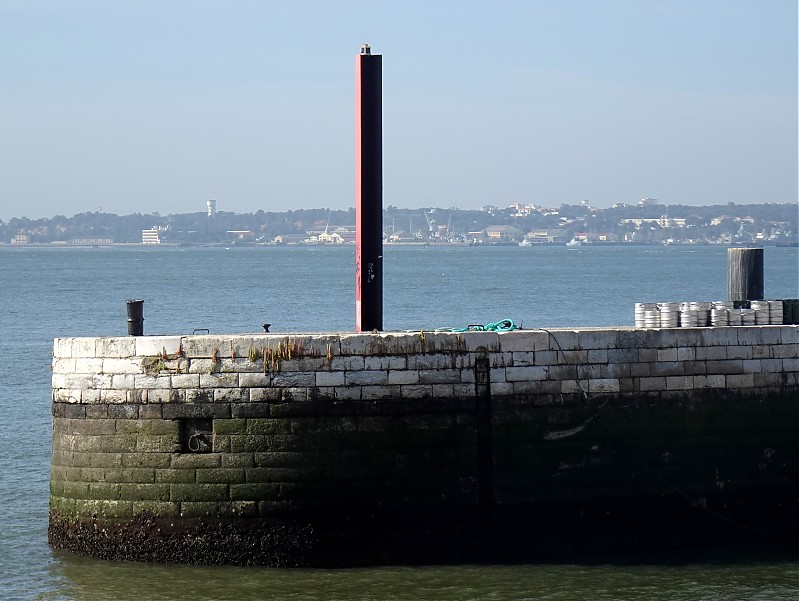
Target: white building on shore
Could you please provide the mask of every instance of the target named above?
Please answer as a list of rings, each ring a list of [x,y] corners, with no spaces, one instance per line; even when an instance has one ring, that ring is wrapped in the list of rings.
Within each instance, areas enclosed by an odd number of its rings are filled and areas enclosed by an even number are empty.
[[[161,243],[158,229],[147,229],[142,231],[142,239],[141,243],[145,245],[156,245]]]

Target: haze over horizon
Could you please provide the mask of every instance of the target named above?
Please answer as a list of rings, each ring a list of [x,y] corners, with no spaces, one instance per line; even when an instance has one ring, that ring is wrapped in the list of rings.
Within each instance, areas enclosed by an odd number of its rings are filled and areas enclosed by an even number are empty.
[[[599,208],[652,196],[664,204],[797,202],[797,7],[795,0],[754,3],[744,0],[574,0],[570,2],[437,2],[230,2],[194,1],[111,3],[97,1],[5,0],[0,6],[0,166],[0,219],[49,217],[92,211],[171,214],[204,211],[206,199],[216,198],[219,210],[240,213],[308,208],[346,209],[354,205],[354,58],[363,42],[383,57],[384,205],[475,208],[519,202],[551,206],[588,200]]]

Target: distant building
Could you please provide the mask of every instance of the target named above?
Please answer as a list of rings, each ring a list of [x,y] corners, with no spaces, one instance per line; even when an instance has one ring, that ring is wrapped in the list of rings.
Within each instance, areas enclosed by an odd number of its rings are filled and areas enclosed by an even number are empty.
[[[387,241],[393,243],[406,243],[415,242],[416,238],[412,235],[408,233],[403,230],[395,230],[392,234],[387,237]]]
[[[638,202],[638,206],[641,207],[654,206],[658,205],[658,203],[657,199],[653,198],[643,198]]]
[[[207,200],[207,213],[208,217],[213,217],[216,215],[217,207],[216,209],[217,201],[213,199],[210,200]]]
[[[109,246],[114,244],[113,239],[109,238],[73,238],[68,241],[68,244],[72,245],[83,246]]]
[[[522,230],[513,226],[505,225],[494,225],[486,228],[486,235],[490,240],[495,241],[510,242],[519,240],[523,237],[524,233]]]
[[[655,218],[629,218],[625,219],[622,219],[619,223],[623,225],[628,224],[632,224],[636,226],[636,228],[641,228],[643,224],[648,224],[659,223],[659,219]]]
[[[26,245],[30,244],[30,234],[23,234],[21,233],[14,236],[11,240],[11,245]]]
[[[508,205],[508,209],[512,212],[511,216],[515,218],[526,217],[530,215],[537,210],[537,206],[533,204],[527,205],[519,203]]]
[[[226,233],[232,237],[236,239],[241,240],[251,239],[255,237],[255,233],[251,231],[247,230],[227,230]]]
[[[161,243],[158,229],[147,229],[142,231],[142,244],[151,245],[156,244],[156,245]]]
[[[355,243],[357,235],[356,226],[340,226],[335,228],[334,232],[342,239],[344,243]]]
[[[633,224],[638,228],[645,224],[656,224],[663,228],[686,227],[686,218],[671,218],[664,215],[659,218],[638,218],[624,219],[620,220],[619,224]]]
[[[299,244],[305,242],[306,236],[297,234],[281,234],[283,235],[278,235],[272,240],[276,244]]]
[[[470,244],[482,244],[487,242],[486,230],[480,230],[478,231],[471,231],[467,232],[466,237],[466,241]]]
[[[344,239],[336,232],[323,232],[319,234],[312,235],[307,239],[305,241],[310,244],[344,244]]]
[[[307,232],[308,237],[303,241],[310,244],[335,244],[354,243],[356,239],[356,230],[355,226],[338,226],[332,232],[327,228],[324,230],[311,230]]]
[[[567,241],[569,238],[566,231],[561,229],[550,229],[546,230],[534,230],[527,233],[526,238],[532,242],[545,243],[552,243],[556,242]]]

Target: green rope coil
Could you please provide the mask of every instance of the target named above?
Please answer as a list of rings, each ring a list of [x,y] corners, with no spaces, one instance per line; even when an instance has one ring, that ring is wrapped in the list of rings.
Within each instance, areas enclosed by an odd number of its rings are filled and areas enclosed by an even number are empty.
[[[501,332],[510,331],[518,329],[517,327],[511,319],[504,319],[497,322],[487,324],[485,327],[485,331],[494,331]]]
[[[520,329],[511,319],[502,319],[502,320],[484,325],[480,324],[471,324],[464,328],[439,328],[434,331],[438,332],[452,332],[456,333],[460,332],[477,331],[488,331],[505,332]]]

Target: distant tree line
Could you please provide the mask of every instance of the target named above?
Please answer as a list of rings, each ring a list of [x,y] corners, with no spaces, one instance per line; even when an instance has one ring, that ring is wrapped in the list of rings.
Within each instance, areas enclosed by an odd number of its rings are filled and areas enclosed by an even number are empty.
[[[523,231],[562,229],[570,235],[576,232],[623,234],[637,227],[623,220],[670,218],[685,219],[685,225],[696,234],[705,238],[773,230],[775,223],[789,224],[781,230],[787,238],[796,239],[798,214],[797,205],[789,203],[751,204],[729,204],[698,206],[676,205],[621,205],[606,209],[596,209],[583,204],[565,204],[553,209],[536,208],[521,216],[516,207],[494,208],[490,210],[462,210],[455,208],[424,207],[415,209],[404,209],[389,205],[384,210],[383,224],[386,235],[402,233],[424,239],[436,231],[438,236],[457,237],[495,225],[512,225]],[[61,215],[43,219],[13,218],[6,222],[0,221],[0,243],[9,243],[17,234],[26,234],[31,243],[67,242],[80,239],[109,239],[117,243],[140,243],[142,229],[158,228],[162,242],[197,244],[229,242],[243,237],[230,232],[246,232],[248,242],[270,242],[278,235],[302,236],[310,232],[355,225],[355,210],[333,210],[320,208],[272,212],[236,213],[220,211],[210,218],[205,212],[165,215],[157,213],[121,215],[98,212],[87,212],[68,217]],[[666,235],[656,224],[648,228],[644,236],[656,241]]]

